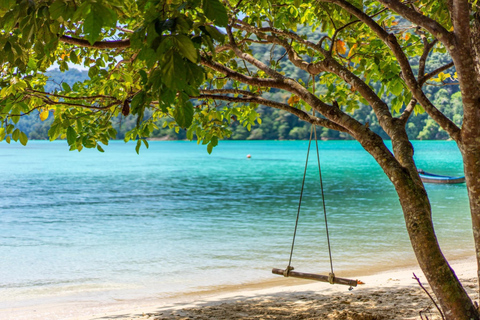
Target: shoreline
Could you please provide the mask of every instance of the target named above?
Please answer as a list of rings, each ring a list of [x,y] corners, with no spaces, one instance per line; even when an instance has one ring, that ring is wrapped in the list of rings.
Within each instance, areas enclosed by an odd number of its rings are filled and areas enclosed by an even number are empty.
[[[381,314],[388,313],[394,309],[402,317],[398,319],[408,319],[408,314],[416,314],[418,319],[419,306],[412,309],[414,305],[413,299],[427,306],[431,303],[412,277],[412,273],[416,274],[426,286],[426,281],[417,264],[378,272],[366,270],[357,277],[353,277],[366,283],[349,291],[347,286],[337,285],[293,278],[286,279],[279,276],[259,283],[219,286],[200,291],[181,293],[169,297],[153,296],[147,299],[121,299],[112,292],[111,302],[88,299],[88,293],[81,296],[65,297],[56,302],[0,310],[0,319],[60,319],[77,320],[112,319],[188,319],[202,313],[201,319],[256,319],[254,314],[242,311],[249,310],[254,313],[271,311],[280,301],[291,306],[283,310],[283,315],[278,317],[287,319],[287,312],[293,312],[292,317],[297,311],[297,304],[309,305],[309,310],[324,310],[329,315],[339,313],[341,319],[383,319]],[[471,295],[476,291],[476,263],[474,257],[458,260],[452,260],[451,264],[457,275]],[[378,317],[349,318],[339,312],[352,304],[359,313],[374,314],[379,313]],[[349,276],[350,272],[337,274],[338,277]],[[390,314],[384,319],[397,319]],[[240,315],[230,314],[233,309]],[[397,311],[400,307],[408,311]],[[313,315],[319,319],[324,319],[318,315]],[[433,314],[429,319],[436,319]],[[471,297],[477,299],[476,294]],[[345,312],[352,312],[346,308]],[[217,312],[224,312],[223,316]],[[295,307],[295,312],[290,308]],[[337,300],[342,301],[339,305]]]

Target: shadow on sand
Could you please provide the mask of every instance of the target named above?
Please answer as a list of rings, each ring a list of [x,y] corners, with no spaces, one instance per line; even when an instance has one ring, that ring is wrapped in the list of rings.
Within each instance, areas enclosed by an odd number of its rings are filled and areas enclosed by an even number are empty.
[[[201,320],[234,319],[284,319],[288,320],[309,319],[359,320],[410,319],[426,319],[433,320],[441,318],[433,304],[420,287],[407,287],[399,285],[386,288],[366,288],[359,287],[351,291],[322,293],[311,291],[281,292],[273,294],[257,295],[249,297],[239,295],[225,299],[195,303],[194,305],[176,304],[160,308],[150,313],[136,314],[125,314],[95,318],[97,320],[130,319],[140,319],[163,320],[180,319],[184,320],[197,319]],[[471,297],[475,295],[475,278],[462,281]]]

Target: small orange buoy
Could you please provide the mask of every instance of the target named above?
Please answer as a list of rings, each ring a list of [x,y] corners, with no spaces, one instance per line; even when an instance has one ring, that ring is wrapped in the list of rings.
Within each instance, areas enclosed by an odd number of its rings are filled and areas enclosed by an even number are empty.
[[[250,158],[251,158],[251,155],[249,154],[245,157]]]

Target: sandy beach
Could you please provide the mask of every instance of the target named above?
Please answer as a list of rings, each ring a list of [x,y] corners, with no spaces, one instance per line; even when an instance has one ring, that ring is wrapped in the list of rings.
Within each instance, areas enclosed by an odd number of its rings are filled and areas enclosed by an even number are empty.
[[[365,283],[351,290],[346,286],[336,285],[306,280],[271,276],[273,281],[257,284],[217,288],[208,291],[188,293],[165,299],[151,299],[147,301],[123,300],[117,299],[115,303],[106,304],[96,301],[83,300],[0,310],[0,319],[66,319],[70,320],[115,319],[237,319],[345,319],[357,320],[396,319],[423,319],[442,319],[434,305],[412,276],[414,272],[427,290],[432,293],[422,273],[417,266],[354,277]],[[457,275],[472,298],[476,299],[477,282],[475,278],[475,263],[474,258],[453,262],[452,265]]]

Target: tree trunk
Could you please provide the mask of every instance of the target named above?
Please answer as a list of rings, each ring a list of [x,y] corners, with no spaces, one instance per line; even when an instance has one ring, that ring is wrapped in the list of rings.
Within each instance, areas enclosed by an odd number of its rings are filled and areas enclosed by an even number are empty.
[[[397,189],[404,214],[406,225],[410,240],[418,262],[437,299],[444,313],[446,319],[451,320],[461,320],[480,319],[478,312],[452,269],[441,252],[434,230],[431,215],[431,207],[426,193],[424,189],[417,186],[410,182],[399,183]]]
[[[465,137],[461,147],[462,156],[463,156],[464,169],[468,193],[472,222],[473,235],[474,239],[477,264],[477,278],[480,279],[480,151],[479,147],[480,143],[476,142],[477,139],[468,139]]]
[[[480,282],[480,152],[479,148],[480,144],[480,136],[479,119],[480,121],[479,108],[479,100],[474,98],[470,106],[464,106],[464,122],[462,128],[462,139],[459,147],[462,153],[465,174],[472,220],[472,225],[475,247],[477,263],[477,278]],[[477,83],[480,83],[480,13],[476,11],[473,15],[473,21],[471,29],[471,36],[472,52],[474,61],[474,65],[477,76]],[[479,288],[479,298],[480,296],[480,286]]]
[[[480,315],[455,274],[448,263],[440,249],[433,226],[430,203],[426,192],[416,170],[413,159],[413,149],[403,128],[398,127],[393,130],[392,143],[395,155],[395,160],[388,160],[387,150],[379,147],[380,143],[374,133],[355,137],[362,145],[377,161],[395,186],[402,208],[408,234],[418,262],[440,305],[447,320],[463,320],[480,319]],[[474,175],[475,179],[480,187],[479,171],[471,171]],[[477,207],[480,211],[480,199],[476,193]],[[480,214],[477,218],[480,222]],[[475,190],[480,192],[480,188]]]

